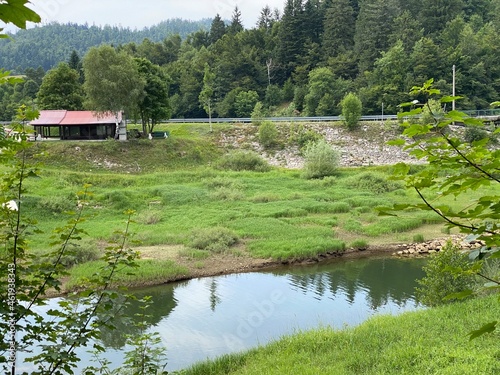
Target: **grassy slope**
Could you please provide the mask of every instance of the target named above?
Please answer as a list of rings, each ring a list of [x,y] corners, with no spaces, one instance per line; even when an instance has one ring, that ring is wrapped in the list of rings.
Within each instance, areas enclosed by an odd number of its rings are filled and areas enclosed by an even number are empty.
[[[29,207],[30,217],[37,219],[45,235],[38,235],[31,247],[40,252],[48,248],[51,231],[67,219],[62,212],[75,209],[75,194],[86,183],[92,184],[92,203],[85,209],[91,217],[82,225],[93,239],[102,243],[112,242],[117,236],[113,233],[124,228],[124,211],[130,209],[136,210],[135,221],[132,230],[143,246],[157,246],[184,247],[195,229],[221,227],[234,231],[240,239],[236,251],[259,258],[289,259],[311,257],[324,253],[339,251],[356,241],[376,245],[398,242],[411,242],[414,235],[420,234],[426,239],[441,235],[442,224],[433,213],[410,212],[404,218],[380,217],[373,210],[376,206],[417,199],[413,194],[387,179],[391,169],[387,167],[375,167],[340,170],[336,176],[318,180],[306,180],[300,177],[300,171],[275,169],[267,173],[222,171],[212,168],[224,151],[214,143],[217,132],[231,125],[216,125],[214,134],[209,133],[207,125],[169,125],[171,137],[166,140],[136,140],[124,143],[112,141],[96,142],[37,142],[30,152],[33,157],[46,163],[40,179],[29,179],[26,184],[30,192],[24,196],[24,208]],[[182,271],[173,265],[163,280]]]
[[[327,328],[297,334],[243,354],[225,356],[217,360],[197,365],[185,371],[182,375],[259,374],[329,374],[348,375],[371,374],[375,375],[426,374],[466,374],[485,375],[500,373],[500,351],[498,347],[498,333],[486,335],[472,341],[468,340],[467,334],[484,323],[496,319],[500,311],[498,297],[489,297],[422,311],[406,313],[398,317],[386,316],[375,317],[357,327],[338,331]]]

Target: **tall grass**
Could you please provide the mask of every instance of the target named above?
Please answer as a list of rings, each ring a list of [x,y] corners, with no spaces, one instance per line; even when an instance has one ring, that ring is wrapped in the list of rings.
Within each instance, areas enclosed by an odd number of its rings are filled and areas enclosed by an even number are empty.
[[[182,145],[162,140],[119,144],[115,152],[120,155],[106,154],[97,143],[48,142],[38,146],[49,152],[48,169],[42,173],[42,179],[27,179],[29,192],[22,201],[28,209],[31,217],[45,233],[37,235],[34,246],[38,251],[47,250],[52,229],[65,223],[68,218],[63,212],[76,208],[76,194],[84,183],[91,183],[93,195],[85,211],[89,216],[82,226],[92,239],[107,242],[113,240],[114,231],[123,229],[124,223],[123,210],[136,210],[135,221],[131,229],[144,245],[185,244],[187,236],[198,228],[228,227],[244,240],[242,245],[254,256],[287,257],[292,258],[325,251],[334,246],[328,241],[353,242],[353,232],[369,239],[388,238],[388,234],[409,232],[424,224],[441,225],[436,215],[411,213],[405,218],[378,217],[373,210],[376,206],[385,206],[399,202],[419,201],[411,191],[403,197],[386,178],[390,168],[337,169],[335,176],[310,180],[302,179],[300,171],[292,170],[272,169],[265,173],[253,170],[223,170],[212,168],[221,160],[221,152],[201,151],[212,159],[188,165],[178,160],[193,154],[193,146],[201,148],[209,134],[202,133],[200,144],[191,133],[203,130],[196,125],[185,127],[175,125],[178,140]],[[113,171],[88,168],[88,158],[102,158],[124,165]],[[69,159],[75,164],[57,163],[56,152],[79,156]],[[139,171],[132,171],[125,167],[137,164],[141,167]],[[250,167],[256,159],[250,154]],[[452,206],[458,202],[446,201]],[[277,253],[272,255],[275,244]],[[242,163],[247,161],[245,153]]]
[[[349,328],[339,331],[329,328],[324,328],[285,337],[268,345],[240,354],[227,355],[213,361],[198,364],[184,371],[182,375],[243,375],[264,374],[269,375],[288,374],[389,375],[412,374],[500,374],[500,366],[497,334],[486,335],[472,341],[468,341],[468,333],[485,322],[497,319],[500,308],[496,297],[491,296],[437,308],[405,313],[399,316],[377,316],[354,328]]]
[[[112,286],[135,286],[153,284],[157,284],[173,280],[182,275],[186,275],[188,272],[186,268],[175,264],[172,260],[159,260],[145,259],[138,262],[139,267],[133,269],[133,274],[128,270],[122,269],[117,272],[114,278]],[[74,266],[70,270],[70,279],[66,282],[64,286],[67,291],[78,288],[86,283],[87,278],[104,266],[103,261],[92,261]]]

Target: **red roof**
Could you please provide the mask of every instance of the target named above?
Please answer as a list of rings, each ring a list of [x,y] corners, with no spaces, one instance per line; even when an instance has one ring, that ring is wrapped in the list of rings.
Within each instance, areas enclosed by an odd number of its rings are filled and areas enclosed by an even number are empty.
[[[40,115],[38,119],[31,122],[32,125],[36,125],[39,123],[45,125],[59,125],[62,120],[63,120],[65,116],[67,111],[63,110],[43,110],[45,111],[40,111]]]
[[[100,113],[89,111],[76,111],[54,110],[42,110],[38,119],[31,122],[30,124],[34,126],[44,126],[51,125],[55,126],[60,125],[65,125],[69,126],[74,125],[86,125],[109,124],[115,124],[117,121],[115,114],[110,112],[106,113]],[[122,118],[122,113],[118,112],[118,122],[121,122]]]

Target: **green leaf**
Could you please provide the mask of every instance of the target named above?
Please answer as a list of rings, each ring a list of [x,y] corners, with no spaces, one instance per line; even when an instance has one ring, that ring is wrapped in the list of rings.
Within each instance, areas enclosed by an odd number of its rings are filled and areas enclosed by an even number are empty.
[[[469,333],[470,337],[469,339],[472,340],[483,335],[484,334],[488,333],[492,333],[496,328],[498,322],[497,321],[493,321],[484,325],[479,329],[471,332]]]
[[[402,146],[406,144],[405,140],[401,139],[396,139],[394,140],[393,140],[386,142],[387,145],[396,146]]]
[[[462,292],[453,293],[448,295],[443,298],[443,301],[454,300],[462,300],[467,298],[473,294],[472,290],[471,290],[460,291]]]
[[[462,99],[464,97],[458,96],[445,96],[440,99],[440,103],[449,103],[458,100]]]
[[[20,28],[25,29],[27,21],[37,23],[41,22],[40,16],[35,12],[25,5],[30,2],[27,0],[5,0],[6,2],[0,3],[0,19],[7,23],[11,23]]]

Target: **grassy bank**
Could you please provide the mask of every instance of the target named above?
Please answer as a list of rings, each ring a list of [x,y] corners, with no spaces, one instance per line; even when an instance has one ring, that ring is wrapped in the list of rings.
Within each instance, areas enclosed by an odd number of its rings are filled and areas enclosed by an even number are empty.
[[[498,347],[498,333],[483,336],[472,341],[468,340],[467,334],[484,323],[497,319],[500,309],[497,297],[493,296],[422,311],[406,313],[396,317],[388,316],[375,317],[357,327],[337,331],[327,328],[297,334],[245,353],[225,356],[217,360],[200,364],[181,372],[183,375],[258,374],[333,374],[344,375],[375,374],[379,375],[422,374],[470,374],[485,375],[500,373],[500,351]]]
[[[307,180],[301,177],[301,171],[270,168],[265,172],[221,168],[219,163],[225,152],[216,142],[217,134],[230,125],[217,125],[213,134],[205,125],[169,125],[170,138],[160,140],[135,140],[123,143],[110,140],[99,142],[37,142],[28,153],[33,160],[45,162],[40,178],[26,180],[27,193],[22,203],[30,218],[38,221],[38,228],[44,231],[31,240],[30,246],[36,252],[45,252],[50,246],[52,230],[64,224],[68,217],[65,213],[76,209],[76,193],[86,184],[91,184],[92,195],[84,209],[87,220],[80,226],[88,232],[87,249],[101,249],[117,240],[116,232],[124,229],[124,210],[136,210],[132,230],[140,246],[179,250],[173,256],[155,252],[156,259],[176,262],[180,257],[202,269],[213,254],[288,261],[341,252],[350,247],[385,244],[427,239],[445,235],[443,223],[436,214],[425,212],[409,212],[398,217],[379,217],[374,207],[418,200],[413,191],[407,191],[401,183],[390,180],[391,167],[371,167],[340,169],[336,175],[322,179]],[[152,277],[163,283],[180,272],[176,267],[164,267],[168,272],[159,274],[154,271],[146,271],[136,278],[138,284],[149,283]],[[70,260],[72,264],[93,260],[100,254],[91,252],[89,258]]]

